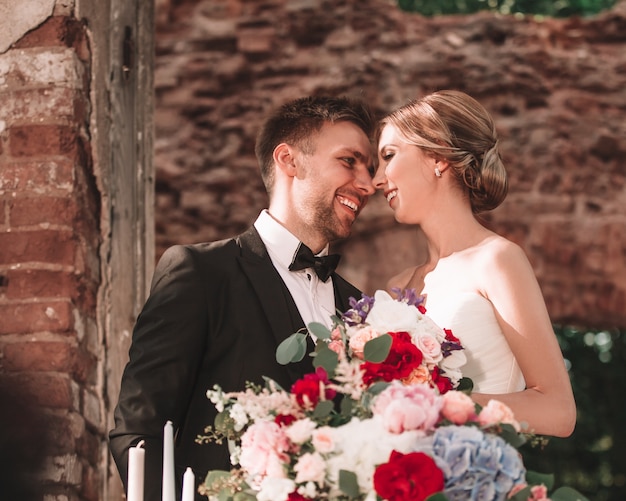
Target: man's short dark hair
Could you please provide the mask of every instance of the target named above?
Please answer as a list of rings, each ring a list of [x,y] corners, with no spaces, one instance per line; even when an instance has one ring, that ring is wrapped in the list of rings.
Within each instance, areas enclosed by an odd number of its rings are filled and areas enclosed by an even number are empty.
[[[324,124],[346,121],[353,123],[362,129],[371,142],[376,125],[371,108],[362,100],[345,97],[311,96],[294,100],[286,103],[273,112],[263,125],[257,137],[255,151],[259,164],[263,181],[270,197],[274,183],[273,152],[277,145],[283,143],[297,146],[307,153],[312,153],[313,144],[311,140]]]

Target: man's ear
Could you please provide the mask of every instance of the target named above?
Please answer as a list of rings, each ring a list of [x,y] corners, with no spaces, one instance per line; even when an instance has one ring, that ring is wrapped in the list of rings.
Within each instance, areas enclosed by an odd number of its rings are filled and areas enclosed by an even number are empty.
[[[281,143],[274,148],[273,158],[276,165],[284,174],[290,177],[296,177],[296,169],[294,159],[294,151],[291,146],[285,143]]]

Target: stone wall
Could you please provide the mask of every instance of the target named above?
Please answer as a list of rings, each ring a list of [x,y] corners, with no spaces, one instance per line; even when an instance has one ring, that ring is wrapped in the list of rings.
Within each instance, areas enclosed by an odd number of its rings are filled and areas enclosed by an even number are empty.
[[[523,246],[535,268],[553,320],[593,327],[626,326],[626,33],[626,2],[594,18],[561,20],[506,17],[485,13],[429,19],[399,11],[392,0],[157,0],[156,107],[156,220],[157,256],[171,243],[211,240],[231,236],[247,227],[267,202],[253,154],[254,137],[263,116],[276,105],[288,99],[318,92],[364,96],[381,114],[413,98],[438,89],[455,87],[477,97],[495,116],[511,181],[510,193],[504,204],[485,219],[486,224]],[[375,196],[362,214],[351,239],[340,244],[343,274],[367,292],[384,286],[387,278],[420,259],[422,242],[416,229],[397,225],[381,196]]]

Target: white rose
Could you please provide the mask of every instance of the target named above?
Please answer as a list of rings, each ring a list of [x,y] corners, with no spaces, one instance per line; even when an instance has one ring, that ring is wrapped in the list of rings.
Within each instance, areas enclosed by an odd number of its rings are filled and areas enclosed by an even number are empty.
[[[367,317],[366,322],[376,330],[382,333],[406,331],[411,332],[419,321],[422,315],[416,307],[403,302],[395,301],[386,291],[378,290],[374,296],[375,301],[373,306]]]
[[[440,364],[440,368],[445,372],[445,375],[449,377],[455,387],[459,381],[463,376],[462,372],[460,368],[466,364],[467,360],[465,353],[459,349],[451,352],[448,356],[444,358]]]
[[[313,431],[312,436],[312,443],[315,449],[319,452],[323,454],[329,453],[333,451],[335,447],[335,444],[333,439],[331,427],[327,426],[322,426]]]
[[[289,494],[295,490],[296,486],[295,482],[293,480],[285,478],[279,478],[265,477],[260,484],[260,490],[256,496],[257,501],[287,501]]]
[[[315,482],[319,485],[324,484],[326,464],[320,453],[304,453],[298,460],[298,461],[294,467],[294,470],[297,474],[295,479],[296,483],[311,482]]]
[[[305,419],[296,420],[287,428],[285,432],[287,436],[293,443],[298,444],[302,444],[310,439],[313,432],[317,426],[315,422],[308,418],[303,418]]]
[[[413,326],[410,332],[413,334],[413,339],[426,335],[432,336],[437,339],[441,344],[445,339],[445,333],[442,328],[435,323],[431,318],[426,315],[421,315],[421,317],[417,323]]]

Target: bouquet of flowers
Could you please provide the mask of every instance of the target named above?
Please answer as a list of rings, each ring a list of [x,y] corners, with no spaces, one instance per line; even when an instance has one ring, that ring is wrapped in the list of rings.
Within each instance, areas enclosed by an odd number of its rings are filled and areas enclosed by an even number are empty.
[[[548,476],[534,477],[525,468],[517,448],[526,438],[509,408],[494,399],[482,409],[463,390],[471,390],[471,382],[462,377],[461,369],[465,361],[462,345],[449,330],[440,329],[426,314],[422,299],[412,291],[396,291],[397,299],[380,290],[372,297],[351,300],[351,310],[334,317],[331,330],[320,324],[309,324],[307,333],[317,339],[312,361],[316,371],[301,378],[287,391],[268,379],[264,387],[249,384],[244,392],[225,393],[217,386],[206,393],[219,412],[215,422],[198,441],[228,440],[233,468],[229,471],[210,471],[200,491],[212,501],[305,501],[312,500],[351,501],[488,500],[545,501],[552,479]],[[277,359],[281,364],[301,360],[307,352],[306,333],[297,332],[284,341],[277,350]],[[573,491],[561,487],[558,499],[585,499]]]

